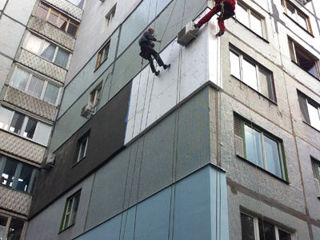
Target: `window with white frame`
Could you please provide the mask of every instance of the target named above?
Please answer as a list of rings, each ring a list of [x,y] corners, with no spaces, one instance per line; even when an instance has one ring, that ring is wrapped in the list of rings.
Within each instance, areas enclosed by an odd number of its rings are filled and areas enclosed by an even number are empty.
[[[60,229],[60,231],[63,231],[75,224],[76,216],[80,199],[80,191],[79,191],[73,195],[66,200],[66,202],[62,219]]]
[[[261,128],[246,120],[237,115],[234,115],[234,124],[235,142],[236,154],[241,157],[245,159],[253,164],[282,179],[287,180],[285,165],[285,159],[284,155],[283,144],[281,140],[267,132]]]
[[[51,104],[56,105],[58,104],[58,98],[60,90],[60,88],[55,84],[46,80],[44,80],[38,77],[32,73],[25,70],[19,67],[16,67],[12,75],[10,83],[11,86],[20,90],[34,97],[38,98],[47,102]]]
[[[255,33],[264,38],[266,38],[266,28],[265,21],[264,17],[259,14],[243,3],[239,1],[237,3],[236,12],[236,16],[237,20],[250,29]]]
[[[85,133],[78,141],[78,151],[77,158],[76,162],[80,162],[81,161],[86,157],[87,153],[88,144],[89,138],[89,132]]]
[[[312,75],[317,78],[320,78],[320,71],[319,60],[300,45],[289,37],[288,40],[290,52],[291,60],[294,62],[304,70]]]
[[[25,42],[24,47],[29,51],[49,61],[54,63],[59,66],[64,68],[68,68],[67,67],[69,61],[70,53],[62,48],[52,43],[33,34],[29,34]]]
[[[276,101],[273,80],[273,76],[272,72],[267,69],[260,64],[255,61],[238,50],[234,48],[230,48],[230,59],[231,75],[232,75],[263,95],[273,101]]]
[[[101,83],[92,91],[91,92],[89,96],[89,99],[88,104],[90,107],[91,108],[95,107],[99,102],[100,100],[100,96],[102,88],[102,83]]]
[[[39,5],[36,11],[35,15],[40,18],[54,25],[63,31],[69,34],[74,37],[75,37],[78,29],[79,23],[75,21],[69,17],[57,11],[53,8],[46,5],[42,3],[39,3]]]
[[[307,31],[311,33],[312,35],[312,30],[309,17],[304,13],[297,7],[294,4],[288,0],[282,0],[282,5],[285,13],[296,23]]]
[[[96,63],[95,69],[97,69],[106,61],[108,57],[110,44],[110,39],[101,49],[98,53]]]
[[[6,130],[22,137],[26,138],[43,145],[47,146],[49,138],[51,131],[51,126],[43,123],[33,118],[18,112],[10,110],[10,109],[0,106],[0,129]]]
[[[320,161],[312,157],[311,158],[311,162],[313,171],[314,181],[316,188],[316,193],[319,199],[320,195]]]
[[[304,94],[302,92],[298,91],[298,95],[299,103],[302,115],[305,122],[309,124],[313,127],[320,131],[320,104],[319,104]]]
[[[241,212],[240,215],[241,220],[241,224],[242,240],[292,240],[291,233],[270,222],[263,219],[252,216],[249,214]]]
[[[21,220],[10,216],[0,215],[0,240],[6,240],[4,239],[11,240],[18,240],[22,239],[22,231],[25,223]]]
[[[0,182],[1,184],[13,189],[26,192],[31,193],[32,188],[34,181],[36,172],[36,168],[33,167],[29,165],[13,159],[2,155],[0,155],[0,172],[1,180]]]

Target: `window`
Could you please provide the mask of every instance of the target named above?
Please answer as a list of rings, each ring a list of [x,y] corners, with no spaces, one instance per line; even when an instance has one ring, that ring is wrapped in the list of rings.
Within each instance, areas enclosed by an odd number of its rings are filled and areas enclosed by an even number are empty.
[[[75,221],[79,203],[80,197],[80,191],[79,191],[67,199],[65,206],[63,215],[60,228],[60,231],[62,231],[70,227],[75,224]]]
[[[234,122],[235,144],[236,150],[236,154],[241,157],[245,159],[255,165],[261,168],[282,179],[287,179],[285,168],[284,154],[282,141],[274,136],[273,136],[260,128],[236,115],[235,114]]]
[[[230,49],[230,57],[231,75],[232,75],[263,95],[270,99],[270,100],[275,101],[275,95],[273,81],[273,77],[272,72],[267,69],[239,51],[234,49]]]
[[[87,154],[87,150],[89,137],[89,133],[85,133],[87,134],[83,134],[85,135],[81,137],[78,141],[78,148],[77,161],[75,162],[79,162],[81,161],[85,158]]]
[[[69,2],[82,9],[84,5],[84,0],[68,0]]]
[[[308,97],[302,93],[298,91],[298,95],[299,103],[303,118],[304,121],[309,124],[313,127],[320,131],[320,104],[319,104]]]
[[[97,58],[95,69],[98,69],[104,62],[105,61],[107,60],[109,51],[110,43],[110,41],[108,41],[102,48],[98,53]]]
[[[26,138],[43,145],[47,146],[51,131],[51,126],[43,123],[21,113],[13,111],[9,109],[0,106],[0,129],[6,130],[22,137]]]
[[[12,76],[9,84],[13,87],[14,87],[22,91],[27,93],[32,96],[38,98],[47,102],[54,105],[57,105],[60,88],[56,85],[49,82],[50,81],[43,80],[39,78],[32,73],[26,71],[18,67],[16,67]]]
[[[290,38],[288,39],[290,52],[291,60],[294,62],[304,70],[312,75],[317,78],[320,78],[320,74],[319,63],[318,59],[308,52],[301,46]]]
[[[89,97],[89,101],[88,104],[91,108],[95,107],[98,103],[100,99],[100,96],[102,87],[102,83],[101,83],[90,93]]]
[[[310,33],[312,34],[312,31],[310,22],[309,17],[305,14],[297,7],[294,4],[287,0],[282,0],[282,5],[284,9],[284,11],[287,15],[289,17],[300,26]]]
[[[19,240],[21,239],[22,231],[24,226],[24,222],[21,220],[12,217],[6,216],[8,217],[0,215],[0,240],[4,239],[13,240]]]
[[[109,24],[113,18],[115,14],[116,10],[116,3],[106,15],[105,17],[107,21],[108,26]]]
[[[36,16],[39,18],[49,22],[57,27],[63,31],[69,34],[74,37],[76,36],[79,25],[79,23],[64,15],[52,8],[42,3],[40,3],[36,11]]]
[[[38,37],[32,34],[30,34],[27,38],[24,47],[29,51],[43,58],[60,66],[61,67],[66,68],[68,64],[70,53],[60,47],[59,47],[52,43]]]
[[[237,20],[250,29],[255,33],[264,38],[266,38],[266,30],[264,17],[263,17],[253,10],[245,5],[246,4],[240,3],[238,0],[236,11],[236,16]]]
[[[27,164],[20,162],[8,157],[1,155],[0,156],[0,168],[1,184],[16,190],[22,191],[26,192],[31,193],[32,188],[35,177],[36,172],[36,168],[33,167]]]
[[[316,194],[317,194],[319,198],[320,196],[320,161],[316,160],[316,159],[311,157],[311,160],[313,172],[314,180],[316,188]]]
[[[288,232],[279,228],[278,226],[262,219],[255,217],[248,215],[250,214],[242,213],[242,211],[240,215],[241,219],[242,239],[243,240],[291,240],[291,234]]]

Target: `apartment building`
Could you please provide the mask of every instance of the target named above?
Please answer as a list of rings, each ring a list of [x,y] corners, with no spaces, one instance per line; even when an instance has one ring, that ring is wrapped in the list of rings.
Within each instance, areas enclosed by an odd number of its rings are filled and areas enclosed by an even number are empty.
[[[16,218],[17,210],[1,206],[6,224],[4,228],[7,235],[16,219],[29,220],[28,226],[24,228],[26,240],[148,239],[291,240],[320,240],[319,180],[320,158],[320,1],[286,0],[238,0],[234,17],[226,21],[227,32],[217,39],[218,26],[215,17],[200,30],[198,37],[185,48],[177,43],[177,35],[186,24],[203,16],[213,5],[206,0],[166,0],[80,1],[80,15],[74,15],[69,7],[63,8],[66,1],[41,0],[32,7],[21,38],[11,59],[9,52],[0,55],[9,62],[7,71],[1,70],[5,75],[1,106],[6,115],[25,114],[8,125],[15,130],[18,121],[24,130],[20,136],[9,128],[2,131],[6,138],[1,142],[8,143],[9,136],[45,148],[47,144],[39,144],[37,137],[28,140],[29,119],[34,119],[39,126],[51,126],[55,122],[48,146],[38,162],[24,156],[32,147],[18,147],[19,153],[12,154],[8,149],[1,150],[4,159],[34,166],[37,171],[31,206]],[[8,97],[10,90],[49,105],[44,89],[38,99],[29,88],[33,74],[41,74],[49,82],[64,85],[63,95],[57,103],[52,119],[33,104],[26,106],[27,101],[15,102]],[[155,45],[165,62],[171,64],[170,70],[161,70],[159,77],[154,76],[146,62],[139,57],[139,36],[150,27],[154,27],[157,38],[162,42]],[[51,30],[42,35],[43,27],[36,31],[35,22],[42,21],[49,26],[50,13],[60,9],[70,24],[81,21],[81,27],[77,30],[76,39],[71,48],[65,43]],[[47,63],[66,66],[50,72],[25,60],[29,55],[42,55],[39,62],[51,52],[43,49],[53,37],[54,53]],[[15,194],[23,194],[31,198],[29,194],[13,187],[20,177],[15,175],[12,185],[0,187]],[[21,81],[24,69],[30,71],[24,87]],[[72,52],[72,60],[65,63],[66,52]],[[64,28],[68,35],[75,31]],[[44,139],[46,135],[42,132],[38,139]],[[37,49],[33,42],[41,43]]]
[[[52,129],[59,107],[66,76],[74,47],[82,14],[83,1],[75,0],[48,0],[43,1],[33,0],[28,1],[6,0],[0,0],[0,85],[1,89],[0,102],[0,173],[1,177],[0,192],[0,239],[10,239],[15,240],[24,239],[25,232],[32,199],[33,188],[36,182],[38,172],[43,166]]]

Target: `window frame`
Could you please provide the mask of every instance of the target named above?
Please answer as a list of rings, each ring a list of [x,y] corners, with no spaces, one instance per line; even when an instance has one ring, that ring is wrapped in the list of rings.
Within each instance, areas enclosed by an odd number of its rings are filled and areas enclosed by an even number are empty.
[[[5,224],[4,229],[3,236],[0,236],[0,238],[3,237],[3,239],[7,239],[10,235],[10,227],[13,220],[17,220],[22,222],[23,224],[22,230],[19,238],[20,240],[23,235],[23,234],[25,231],[26,226],[26,222],[23,220],[18,218],[12,217],[14,216],[7,215],[4,213],[0,213],[0,217],[5,218],[6,220],[6,226]]]
[[[78,211],[74,212],[74,204],[76,200],[77,202],[77,207],[76,205],[77,211],[79,206],[81,194],[81,189],[79,190],[66,199],[65,207],[64,208],[60,226],[59,234],[60,233],[70,228],[75,225],[76,221],[77,212]],[[68,207],[70,203],[71,200],[71,203],[70,210],[68,213]]]
[[[309,16],[299,9],[295,4],[288,0],[282,0],[281,3],[284,10],[285,15],[289,18],[295,23],[303,29],[313,36],[313,31],[311,25],[310,19]],[[288,12],[288,8],[287,3],[288,3],[292,6],[294,10],[294,14],[295,18],[297,18],[297,15],[303,16],[305,20],[307,28],[306,28],[299,23],[296,19],[292,18]]]
[[[267,42],[268,38],[267,36],[268,36],[267,32],[266,23],[265,17],[250,7],[245,3],[241,1],[237,1],[236,5],[237,4],[238,5],[247,12],[248,25],[247,25],[238,19],[237,14],[236,12],[236,17],[237,21],[247,28],[252,32],[258,36],[266,40]],[[261,24],[261,35],[255,32],[252,28],[252,22],[251,20],[253,14],[256,18],[260,20]]]
[[[57,84],[50,81],[44,78],[43,77],[33,73],[34,72],[30,72],[19,66],[15,66],[10,78],[9,83],[10,86],[29,95],[33,97],[41,100],[52,105],[57,106],[60,100],[61,95],[62,91],[62,87]],[[43,81],[44,82],[43,85],[39,98],[28,93],[28,89],[33,76],[34,77]],[[14,78],[17,73],[17,69],[18,69],[28,74],[29,75],[27,81],[25,88],[23,90],[15,87],[13,81],[14,83]],[[58,87],[58,92],[55,103],[54,104],[44,100],[45,95],[47,88],[49,84],[53,85],[57,87]]]
[[[68,69],[70,62],[71,56],[71,52],[70,52],[66,49],[60,46],[56,45],[56,44],[38,36],[34,34],[29,32],[27,35],[23,45],[23,47],[26,51],[30,52],[43,59],[59,67],[64,69]],[[44,48],[45,43],[48,43],[50,47],[50,45],[55,46],[55,48],[53,56],[51,60],[44,57],[40,54],[32,51],[27,48],[27,45],[31,37],[32,36],[37,38],[42,41],[41,42],[39,52],[43,50]],[[59,49],[61,49],[69,54],[66,62],[66,66],[61,66],[54,62],[56,61]]]
[[[320,60],[304,48],[298,43],[290,37],[288,35],[288,39],[289,49],[291,61],[301,68],[302,70],[306,72],[310,75],[320,80]],[[299,50],[299,53],[311,61],[314,62],[315,69],[317,74],[316,73],[317,76],[314,75],[308,71],[304,69],[303,68],[299,62],[298,64],[297,54],[297,50]]]
[[[47,140],[47,143],[45,144],[39,142],[34,139],[39,136],[36,135],[37,130],[39,129],[39,125],[40,123],[45,125],[49,127],[50,129],[49,135],[50,135],[52,130],[52,126],[49,125],[40,121],[37,119],[29,116],[23,113],[9,109],[9,108],[2,106],[0,106],[0,110],[3,108],[11,112],[11,116],[8,118],[9,122],[9,124],[8,129],[2,128],[0,128],[0,130],[2,130],[10,133],[25,139],[27,139],[33,142],[42,146],[47,146],[49,141],[49,137]],[[16,133],[10,130],[11,125],[13,121],[13,118],[15,113],[23,115],[24,117],[23,121],[21,126],[20,133]],[[30,118],[36,120],[36,126],[32,138],[29,138],[23,135],[26,129],[27,124]]]
[[[319,120],[320,122],[320,104],[312,99],[308,96],[301,92],[302,91],[297,90],[298,100],[300,108],[300,111],[302,115],[303,122],[310,126],[314,129],[318,131],[320,131],[320,127],[318,128],[312,124],[310,118],[310,114],[308,105],[311,105],[318,110],[318,114]],[[304,115],[307,114],[307,116]]]
[[[45,4],[42,2],[40,2],[35,12],[35,16],[38,18],[42,19],[52,25],[56,27],[62,31],[75,38],[76,38],[79,28],[79,23],[73,19],[64,14],[63,14],[56,9],[50,6]],[[38,8],[42,6],[40,5],[42,5],[48,8],[47,13],[45,18],[42,18],[37,15]],[[67,24],[66,23],[65,29],[61,29],[57,24],[60,18],[61,20],[63,16],[64,18],[68,19],[66,20]],[[76,25],[73,23],[77,23],[76,28],[75,34],[74,35],[69,33],[68,31],[69,29],[69,25],[71,24]],[[57,13],[57,17],[56,24],[53,23],[48,21],[51,14]],[[55,13],[52,13],[53,12]]]
[[[102,86],[102,82],[98,84],[97,87],[96,87],[90,92],[88,102],[88,106],[90,106],[90,108],[94,108],[95,107],[99,104],[101,96]]]
[[[292,240],[294,240],[294,234],[293,232],[289,230],[279,226],[279,224],[272,222],[274,221],[269,221],[269,219],[266,219],[262,217],[259,217],[254,214],[248,213],[247,211],[241,210],[240,209],[240,213],[241,231],[241,236],[242,234],[242,226],[241,215],[245,215],[253,219],[253,226],[254,233],[253,233],[255,240],[260,240],[260,233],[259,224],[259,220],[263,222],[269,223],[269,224],[273,225],[275,233],[275,240],[279,240],[279,230],[286,233],[290,235],[291,239]]]
[[[98,52],[96,61],[95,70],[95,71],[107,60],[109,55],[110,45],[111,40],[108,40],[101,48]],[[106,54],[106,58],[105,56]]]
[[[75,164],[77,164],[84,160],[87,157],[88,149],[89,142],[90,130],[89,131],[82,135],[77,142],[77,155]],[[82,151],[82,147],[84,143],[85,147],[84,145],[84,151]]]
[[[105,17],[107,21],[107,25],[109,25],[113,18],[114,18],[116,11],[117,4],[116,2],[113,6],[105,16]]]
[[[268,69],[261,64],[256,61],[232,45],[230,45],[229,48],[229,57],[230,65],[231,67],[231,53],[238,56],[239,60],[239,78],[232,73],[232,68],[230,67],[230,75],[237,79],[247,86],[252,89],[256,92],[270,101],[276,104],[277,100],[274,82],[273,72]],[[256,89],[244,81],[244,71],[243,62],[245,61],[255,66],[255,70],[257,89]],[[269,92],[269,87],[268,90],[268,96],[264,95],[261,88],[260,72],[262,72],[263,71],[268,73],[268,80],[267,85],[271,87],[272,92]],[[269,97],[269,96],[273,97],[273,99]]]
[[[252,122],[247,120],[238,114],[234,113],[234,138],[238,137],[242,137],[242,145],[243,157],[236,151],[236,155],[247,162],[273,176],[287,183],[289,181],[284,146],[283,140],[275,136],[269,132],[258,126]],[[261,145],[262,155],[264,166],[262,167],[252,161],[248,159],[247,154],[246,137],[245,126],[246,126],[256,131],[260,134],[259,137],[260,143]],[[264,137],[266,137],[272,140],[277,143],[277,147],[278,151],[277,154],[279,158],[279,163],[282,177],[277,176],[274,172],[269,171],[267,162],[265,146]],[[235,121],[240,121],[241,126],[240,126],[241,136],[236,132]]]
[[[16,166],[14,172],[12,183],[12,185],[3,184],[0,180],[0,185],[12,189],[16,191],[23,192],[29,194],[31,194],[33,189],[35,178],[38,169],[33,166],[17,160],[6,156],[1,154],[0,155],[0,177],[2,180],[2,175],[4,172],[5,167],[7,163],[7,162],[16,163]],[[30,178],[29,183],[26,190],[20,190],[16,188],[18,188],[18,184],[22,171],[21,171],[25,165],[26,166],[33,168],[30,174]]]

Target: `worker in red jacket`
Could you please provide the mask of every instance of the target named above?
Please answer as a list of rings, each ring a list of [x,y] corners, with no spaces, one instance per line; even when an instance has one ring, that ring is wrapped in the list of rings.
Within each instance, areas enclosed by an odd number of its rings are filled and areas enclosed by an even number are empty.
[[[200,20],[195,26],[197,28],[201,28],[201,26],[210,20],[216,13],[221,12],[220,16],[218,18],[218,23],[220,30],[216,35],[218,37],[223,35],[225,31],[225,29],[224,20],[225,20],[233,16],[235,13],[234,14],[236,0],[215,0],[215,5],[212,10],[208,13],[202,18]]]

